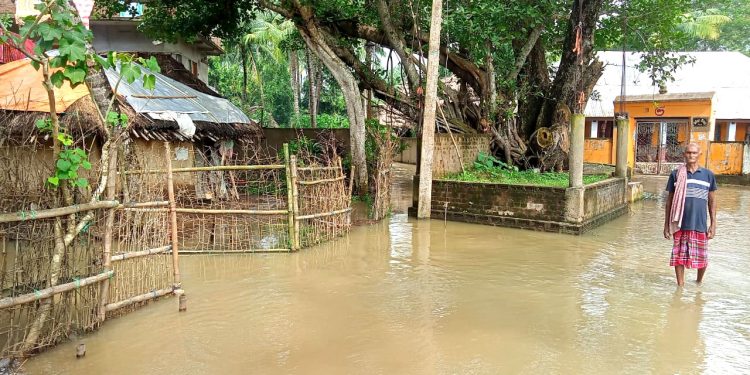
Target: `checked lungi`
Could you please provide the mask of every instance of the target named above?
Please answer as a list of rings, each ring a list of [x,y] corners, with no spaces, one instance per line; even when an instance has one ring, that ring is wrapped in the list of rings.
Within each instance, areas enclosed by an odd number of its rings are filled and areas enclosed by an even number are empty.
[[[688,268],[700,269],[707,267],[707,233],[689,230],[681,230],[674,233],[674,243],[671,255],[670,266],[675,266],[682,265]]]

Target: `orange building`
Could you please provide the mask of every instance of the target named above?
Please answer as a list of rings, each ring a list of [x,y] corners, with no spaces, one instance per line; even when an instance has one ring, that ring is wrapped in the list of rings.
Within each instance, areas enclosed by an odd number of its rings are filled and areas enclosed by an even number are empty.
[[[627,55],[626,86],[624,91],[632,94],[624,96],[616,95],[624,89],[620,86],[622,71],[622,52],[605,52],[598,55],[608,65],[596,87],[586,109],[586,120],[584,161],[592,163],[615,164],[617,129],[614,125],[615,110],[627,114],[629,121],[628,163],[635,173],[650,174],[667,174],[683,162],[682,154],[687,143],[693,142],[700,145],[702,151],[701,164],[711,169],[718,174],[731,175],[750,174],[750,74],[750,58],[738,53],[728,52],[694,52],[696,63],[679,69],[667,93],[654,88],[646,75],[634,68],[640,58],[638,54],[631,53]]]

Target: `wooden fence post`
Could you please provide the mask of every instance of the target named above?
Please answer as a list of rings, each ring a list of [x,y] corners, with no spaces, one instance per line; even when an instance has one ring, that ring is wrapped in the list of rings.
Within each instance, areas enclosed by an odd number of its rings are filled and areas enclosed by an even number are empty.
[[[292,190],[292,205],[294,220],[294,251],[301,249],[300,231],[300,227],[298,218],[299,214],[299,203],[298,180],[298,176],[296,155],[291,155],[290,158],[291,178]]]
[[[111,271],[111,252],[114,235],[114,222],[117,206],[106,210],[106,218],[102,257],[104,272]],[[109,160],[106,190],[106,199],[110,201],[114,200],[116,185],[118,163],[117,163],[119,148],[116,143],[111,143],[109,153]],[[98,312],[98,321],[103,322],[106,318],[106,307],[109,297],[109,278],[103,280],[100,286],[100,302]]]
[[[284,143],[283,148],[285,169],[287,192],[288,227],[289,245],[291,251],[296,251],[295,242],[296,235],[295,228],[295,222],[296,222],[293,209],[293,200],[294,202],[291,161],[288,143]]]
[[[186,308],[185,303],[186,297],[181,287],[181,281],[179,267],[179,246],[177,226],[177,219],[176,202],[172,169],[172,159],[171,150],[169,142],[164,142],[165,148],[167,168],[167,185],[169,205],[170,225],[171,228],[170,233],[172,248],[173,274],[173,290],[178,297],[180,302],[179,311],[185,311]]]

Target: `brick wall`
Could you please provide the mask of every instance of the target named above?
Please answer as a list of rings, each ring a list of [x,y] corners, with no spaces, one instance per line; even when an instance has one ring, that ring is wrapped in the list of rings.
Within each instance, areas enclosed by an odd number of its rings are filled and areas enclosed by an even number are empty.
[[[583,217],[584,221],[589,220],[597,216],[601,215],[625,204],[627,189],[626,181],[622,179],[613,178],[586,186],[584,192],[584,200]]]
[[[433,177],[438,178],[450,173],[460,172],[462,170],[461,166],[467,167],[473,164],[480,152],[489,153],[491,140],[491,136],[486,134],[454,134],[455,146],[449,134],[436,134],[433,163]],[[417,150],[417,138],[402,138],[403,141],[408,147],[394,160],[405,163],[414,164],[418,163]],[[460,152],[456,152],[456,146]]]
[[[580,189],[486,183],[433,180],[432,199],[432,214],[434,218],[446,217],[451,220],[510,227],[579,234],[614,219],[627,211],[627,203],[625,197],[627,188],[625,179],[612,178]]]
[[[440,180],[433,180],[432,207],[433,211],[443,212],[447,206],[447,211],[484,215],[538,220],[565,221],[565,200],[560,198],[565,196],[565,189],[550,187],[460,182]]]

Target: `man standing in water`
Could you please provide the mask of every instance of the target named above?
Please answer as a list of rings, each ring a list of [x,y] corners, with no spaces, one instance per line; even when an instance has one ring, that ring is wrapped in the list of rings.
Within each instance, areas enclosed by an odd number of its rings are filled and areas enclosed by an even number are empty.
[[[670,266],[674,266],[678,286],[684,286],[684,279],[685,267],[698,269],[696,282],[700,284],[703,279],[707,265],[707,248],[708,240],[714,238],[716,227],[716,202],[713,194],[717,188],[713,172],[698,165],[698,160],[701,153],[700,147],[694,143],[689,143],[686,147],[684,152],[685,164],[672,172],[669,178],[666,189],[669,193],[665,210],[664,238],[669,239],[674,239],[670,262]],[[710,226],[707,225],[707,217],[710,213]]]

